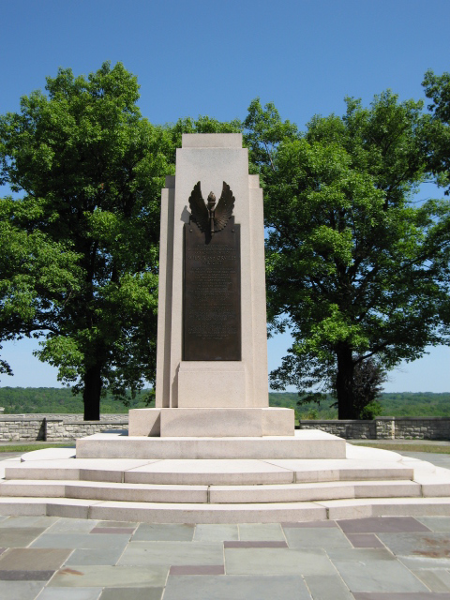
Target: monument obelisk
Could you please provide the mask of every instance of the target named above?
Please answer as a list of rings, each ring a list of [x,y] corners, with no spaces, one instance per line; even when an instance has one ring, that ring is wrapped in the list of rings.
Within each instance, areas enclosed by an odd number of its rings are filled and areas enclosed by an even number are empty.
[[[263,198],[258,176],[248,174],[248,150],[242,147],[242,134],[184,134],[176,156],[176,176],[166,177],[166,187],[162,190],[157,353],[156,404],[154,409],[130,410],[130,436],[200,437],[294,436],[294,410],[268,407],[268,393]]]

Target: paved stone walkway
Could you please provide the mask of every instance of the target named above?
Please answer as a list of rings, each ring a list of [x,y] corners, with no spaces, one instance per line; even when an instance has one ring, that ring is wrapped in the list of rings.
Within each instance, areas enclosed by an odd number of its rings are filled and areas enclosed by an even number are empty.
[[[353,520],[304,523],[217,525],[180,525],[81,520],[52,517],[0,517],[0,600],[7,600],[191,600],[383,600],[450,599],[450,517],[402,518],[370,518]]]

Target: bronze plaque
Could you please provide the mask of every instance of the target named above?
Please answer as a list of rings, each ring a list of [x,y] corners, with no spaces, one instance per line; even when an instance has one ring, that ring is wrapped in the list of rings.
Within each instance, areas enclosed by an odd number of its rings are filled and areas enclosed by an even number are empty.
[[[213,235],[205,235],[194,221],[184,225],[184,278],[183,301],[183,361],[241,361],[241,313],[240,290],[240,225],[235,225],[232,216],[223,230]]]

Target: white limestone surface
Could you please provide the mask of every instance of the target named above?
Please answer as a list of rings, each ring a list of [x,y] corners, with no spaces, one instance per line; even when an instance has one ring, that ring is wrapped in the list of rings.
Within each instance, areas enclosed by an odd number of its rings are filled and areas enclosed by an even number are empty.
[[[217,438],[236,437],[240,438],[253,437],[294,436],[294,411],[286,408],[195,408],[161,409],[161,437],[213,437]]]
[[[5,474],[8,479],[42,479],[55,480],[60,479],[77,480],[81,478],[89,478],[95,476],[99,478],[98,480],[119,481],[123,480],[123,474],[126,470],[138,467],[147,464],[152,461],[146,460],[116,459],[104,459],[100,460],[92,459],[55,459],[51,460],[29,461],[22,463],[18,462],[5,468]]]
[[[349,519],[382,516],[432,516],[436,515],[446,516],[450,515],[450,498],[370,498],[368,499],[353,499],[322,501],[319,504],[328,510],[329,520]]]
[[[230,408],[162,408],[134,409],[129,411],[129,437],[194,437],[246,437],[295,436],[295,415],[293,410],[279,407],[255,408]]]
[[[242,134],[183,134],[182,147],[176,151],[176,176],[166,178],[166,188],[162,191],[161,212],[160,277],[158,311],[158,338],[156,408],[199,407],[226,407],[230,406],[243,408],[268,407],[268,395],[264,244],[263,199],[258,176],[248,174],[248,150],[242,147]],[[219,198],[224,180],[229,185],[236,200],[233,212],[236,224],[240,224],[241,325],[242,359],[235,365],[220,360],[210,370],[205,363],[192,361],[190,365],[183,361],[182,351],[183,275],[183,245],[184,225],[189,222],[189,196],[199,180],[204,198],[212,190]]]
[[[383,449],[368,447],[346,443],[346,456],[351,459],[372,460],[380,460],[396,462],[405,459],[402,455],[395,452]]]
[[[13,515],[40,514],[81,518],[98,518],[155,522],[189,522],[206,523],[295,521],[356,518],[366,516],[405,516],[450,515],[450,471],[417,459],[405,457],[390,451],[347,445],[347,457],[333,458],[188,459],[67,458],[61,450],[48,449],[23,460],[15,459],[0,462],[6,469],[7,479],[0,480],[0,513]],[[98,443],[103,446],[112,438],[122,443],[126,438],[117,434],[96,434]],[[186,440],[190,448],[198,447],[201,455],[205,439]],[[152,439],[127,439],[131,445],[152,442]],[[298,440],[307,443],[311,432],[299,432]],[[316,439],[324,441],[334,437],[318,431]],[[153,440],[164,449],[164,440]],[[169,447],[175,448],[175,440],[169,440]],[[256,439],[245,441],[251,446]]]
[[[33,451],[23,454],[20,458],[21,462],[31,461],[48,460],[54,460],[75,458],[76,454],[76,450],[74,446],[73,448],[49,448],[41,449]]]
[[[3,459],[0,463],[0,480],[4,478],[5,476],[5,469],[20,464],[20,457],[14,457],[16,458],[11,458],[4,460]]]
[[[187,504],[156,504],[104,502],[96,504],[89,509],[90,518],[99,520],[108,519],[131,521],[173,523],[268,523],[292,521],[308,521],[327,520],[326,508],[315,503],[304,503],[236,504],[197,505]]]
[[[181,361],[178,373],[178,408],[242,408],[242,394],[246,387],[246,371],[243,363],[234,361]]]
[[[67,481],[32,480],[7,480],[0,483],[0,495],[3,497],[17,497],[54,498],[58,497],[62,498],[66,496]]]
[[[216,503],[301,502],[356,498],[395,497],[421,497],[421,488],[419,484],[409,481],[388,481],[358,481],[330,482],[293,484],[265,485],[252,486],[248,485],[225,486],[213,485],[210,489],[210,503]]]
[[[81,458],[121,458],[188,459],[192,458],[211,459],[259,459],[274,458],[279,459],[302,458],[309,459],[320,458],[324,459],[345,458],[345,441],[328,433],[316,430],[299,430],[292,436],[234,437],[130,437],[99,433],[77,441],[77,456]]]
[[[289,483],[293,481],[293,474],[291,470],[275,466],[265,461],[259,460],[238,460],[180,459],[176,460],[165,460],[135,468],[125,473],[125,483],[146,483],[208,485],[227,483],[235,485],[244,484],[258,485],[265,483]]]

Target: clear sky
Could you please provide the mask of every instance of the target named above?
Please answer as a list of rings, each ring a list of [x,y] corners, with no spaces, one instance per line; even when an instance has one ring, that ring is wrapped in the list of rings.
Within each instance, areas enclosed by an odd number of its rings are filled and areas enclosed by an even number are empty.
[[[0,71],[0,113],[19,110],[20,97],[45,86],[45,76],[55,76],[59,67],[72,68],[75,74],[87,74],[98,69],[104,61],[121,62],[138,77],[141,88],[140,109],[152,123],[171,123],[181,117],[207,115],[223,120],[244,118],[250,101],[259,95],[263,103],[273,100],[283,119],[292,120],[302,129],[314,114],[344,113],[344,96],[359,97],[367,105],[376,94],[390,87],[402,100],[424,98],[421,85],[425,71],[430,68],[438,74],[450,70],[450,2],[445,0],[361,0],[148,0],[3,0],[1,4],[2,28]],[[385,391],[450,391],[450,347],[430,349],[429,355],[391,373]],[[0,386],[57,386],[55,370],[31,357],[33,342],[5,343],[2,353],[14,369],[15,377],[2,376]],[[275,369],[289,344],[288,335],[269,340],[269,367]],[[421,192],[423,196],[440,193],[428,188]]]

